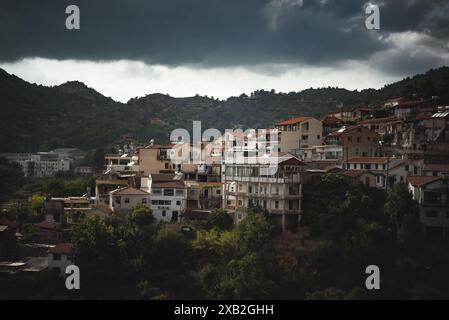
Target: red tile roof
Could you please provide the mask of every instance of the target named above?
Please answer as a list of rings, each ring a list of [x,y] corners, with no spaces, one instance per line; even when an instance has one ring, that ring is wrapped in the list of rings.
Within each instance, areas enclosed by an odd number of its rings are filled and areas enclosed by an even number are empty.
[[[386,157],[355,157],[357,158],[352,158],[347,161],[349,163],[374,163],[383,164],[388,162],[390,158]]]
[[[116,195],[150,195],[146,191],[128,186],[123,188],[114,190],[110,192],[111,194]]]
[[[380,123],[388,123],[392,121],[396,121],[399,119],[395,116],[391,116],[393,117],[375,118],[369,119],[358,122],[358,124],[363,124]]]
[[[174,179],[175,175],[173,174],[151,174],[151,176],[153,183],[156,182],[168,181],[172,181]]]
[[[185,188],[185,184],[184,181],[174,180],[175,181],[157,182],[153,182],[152,184],[152,188],[178,188],[180,189]]]
[[[61,244],[57,244],[56,246],[49,249],[49,253],[56,254],[62,254],[69,255],[73,254],[73,245],[70,243],[59,243]]]
[[[38,223],[36,223],[36,226],[43,229],[54,230],[58,229],[60,226],[60,224],[55,222],[42,221]]]
[[[336,117],[331,115],[332,116],[326,116],[321,119],[321,120],[323,123],[323,125],[339,124],[342,123],[342,120],[337,118]]]
[[[306,120],[311,119],[311,117],[298,117],[290,119],[277,123],[277,126],[288,125],[292,125],[300,123]]]
[[[409,178],[408,176],[408,181],[412,186],[419,187],[427,184],[433,182],[443,179],[441,177],[429,176],[410,176]]]

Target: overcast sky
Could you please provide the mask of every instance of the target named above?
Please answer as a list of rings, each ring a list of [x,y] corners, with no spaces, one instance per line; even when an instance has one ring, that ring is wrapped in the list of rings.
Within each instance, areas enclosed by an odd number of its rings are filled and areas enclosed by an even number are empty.
[[[449,64],[449,0],[396,0],[370,1],[380,6],[380,30],[367,30],[365,25],[367,1],[351,0],[121,0],[2,0],[0,6],[0,67],[28,81],[49,85],[59,84],[71,80],[79,80],[107,96],[126,102],[129,98],[156,92],[167,93],[174,96],[188,96],[198,94],[223,98],[260,89],[273,89],[286,92],[321,86],[337,86],[351,89],[378,88],[387,83]],[[67,30],[65,26],[65,7],[70,4],[77,4],[81,12],[81,30]]]

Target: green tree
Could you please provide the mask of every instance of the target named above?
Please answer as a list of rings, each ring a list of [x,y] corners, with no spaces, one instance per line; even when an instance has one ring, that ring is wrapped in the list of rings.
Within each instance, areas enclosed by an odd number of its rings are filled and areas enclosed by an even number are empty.
[[[214,209],[209,213],[208,218],[208,223],[209,227],[215,227],[221,230],[228,230],[232,227],[233,223],[233,219],[232,218],[227,212],[225,209]]]
[[[405,184],[396,184],[390,191],[388,195],[387,201],[385,204],[385,211],[388,217],[392,229],[397,238],[400,243],[407,243],[411,241],[418,241],[421,237],[421,228],[419,213],[419,208],[417,202],[413,199],[412,195]]]
[[[17,163],[11,162],[4,158],[0,158],[0,177],[1,175],[0,184],[0,201],[5,200],[12,196],[24,183],[24,177],[21,166]]]

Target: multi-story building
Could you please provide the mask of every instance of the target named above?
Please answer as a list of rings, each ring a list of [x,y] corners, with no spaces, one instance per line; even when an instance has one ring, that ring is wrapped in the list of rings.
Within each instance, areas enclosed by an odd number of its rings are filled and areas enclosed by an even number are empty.
[[[327,144],[338,144],[342,146],[343,150],[342,157],[344,162],[355,157],[374,157],[379,147],[379,142],[380,138],[379,134],[361,125],[356,125],[358,126],[344,127],[336,132],[332,133],[326,138]]]
[[[414,198],[418,203],[420,210],[420,217],[425,229],[425,235],[439,235],[445,238],[449,228],[449,181],[448,177],[418,176],[413,176],[408,178],[408,187]]]
[[[301,149],[299,153],[301,160],[305,161],[308,165],[310,167],[318,169],[324,169],[332,167],[340,167],[342,159],[342,145],[320,145],[318,146],[313,146],[309,148]]]
[[[7,154],[6,156],[8,160],[16,162],[20,164],[22,168],[25,177],[30,178],[40,178],[53,177],[57,172],[62,171],[69,171],[71,161],[68,159],[64,159],[60,158],[58,154],[50,152],[41,152],[34,154]]]
[[[288,152],[294,154],[301,148],[307,148],[316,145],[321,145],[323,140],[322,138],[323,126],[321,121],[310,117],[299,117],[280,122],[276,124],[276,129],[278,129],[280,133],[279,138],[279,142],[280,152]]]
[[[144,148],[139,149],[138,151],[140,170],[143,171],[144,176],[148,176],[149,174],[168,173],[174,173],[177,168],[175,164],[171,161],[170,157],[170,153],[171,149],[176,145],[173,144],[166,145],[150,145]]]
[[[279,153],[276,165],[260,162],[256,164],[234,163],[225,164],[224,183],[224,207],[232,211],[237,222],[244,218],[247,209],[256,206],[260,207],[265,210],[275,219],[280,222],[283,229],[289,228],[296,229],[300,222],[302,210],[302,181],[301,174],[304,170],[305,164],[293,155],[288,153]]]
[[[170,181],[151,181],[151,207],[154,216],[158,221],[173,222],[179,222],[181,215],[185,210],[187,205],[187,189],[183,180],[174,180]]]

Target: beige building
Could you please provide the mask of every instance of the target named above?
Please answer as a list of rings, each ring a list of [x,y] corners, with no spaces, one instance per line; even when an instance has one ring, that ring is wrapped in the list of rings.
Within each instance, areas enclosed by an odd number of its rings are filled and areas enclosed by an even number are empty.
[[[352,158],[357,157],[374,157],[379,147],[379,143],[380,135],[364,126],[359,125],[338,130],[338,141],[342,146],[343,150],[343,154],[342,154],[344,162]]]
[[[280,122],[276,124],[276,129],[280,130],[279,141],[280,152],[289,152],[296,155],[297,150],[304,148],[308,148],[315,145],[322,145],[322,138],[323,126],[321,121],[310,117],[299,117]]]
[[[140,171],[143,171],[144,176],[148,176],[149,174],[168,173],[173,173],[176,169],[176,165],[171,162],[170,157],[170,150],[176,145],[172,144],[166,145],[152,145],[138,150],[139,154],[139,165]]]

